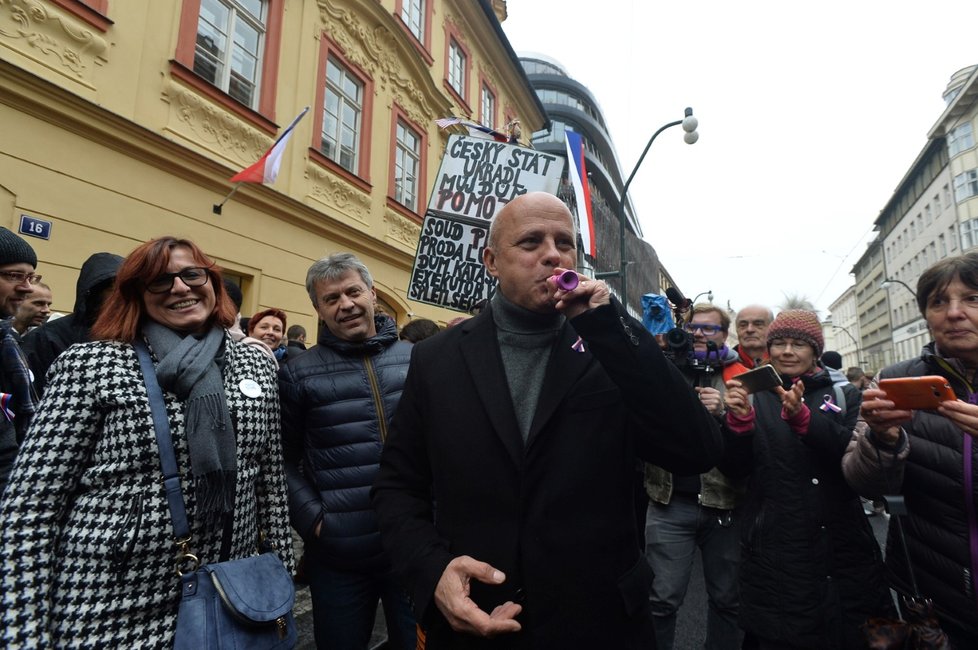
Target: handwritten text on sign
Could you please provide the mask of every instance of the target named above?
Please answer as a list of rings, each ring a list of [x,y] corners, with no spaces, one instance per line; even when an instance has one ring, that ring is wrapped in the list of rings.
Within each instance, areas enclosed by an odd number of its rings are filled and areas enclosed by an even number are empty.
[[[487,242],[489,223],[508,202],[527,192],[543,191],[556,195],[564,164],[561,157],[510,144],[453,134],[449,140],[431,195],[423,224],[408,292],[409,299],[463,311],[490,295],[497,281],[487,273],[482,263],[482,254]]]
[[[478,300],[488,297],[495,285],[495,279],[487,273],[482,263],[482,254],[488,234],[488,225],[472,225],[441,217],[430,212],[425,217],[408,294],[409,299],[463,311],[467,311]]]
[[[527,192],[540,191],[556,193],[564,161],[557,156],[514,145],[456,135],[451,137],[432,193],[429,208],[447,213],[490,221],[506,203]]]

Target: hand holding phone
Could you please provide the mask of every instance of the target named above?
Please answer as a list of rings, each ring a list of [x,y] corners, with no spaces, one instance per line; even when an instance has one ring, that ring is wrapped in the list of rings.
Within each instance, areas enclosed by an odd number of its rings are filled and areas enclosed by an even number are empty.
[[[886,393],[885,399],[893,401],[897,410],[921,410],[936,409],[944,401],[953,401],[957,399],[955,394],[945,378],[940,376],[922,376],[888,379],[879,380],[879,389]]]
[[[748,393],[753,393],[774,388],[782,384],[781,380],[778,374],[771,365],[763,365],[731,378],[740,381]]]

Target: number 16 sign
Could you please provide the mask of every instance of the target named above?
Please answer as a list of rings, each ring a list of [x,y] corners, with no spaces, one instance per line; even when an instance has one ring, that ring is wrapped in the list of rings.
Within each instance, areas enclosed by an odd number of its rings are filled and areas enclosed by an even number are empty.
[[[43,220],[32,217],[22,213],[19,228],[19,233],[47,240],[50,236],[52,222]]]

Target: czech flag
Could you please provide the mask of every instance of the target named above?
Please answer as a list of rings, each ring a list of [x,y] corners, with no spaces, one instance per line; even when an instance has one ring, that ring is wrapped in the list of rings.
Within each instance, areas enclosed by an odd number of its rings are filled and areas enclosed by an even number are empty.
[[[310,107],[306,107],[281,134],[269,150],[255,163],[230,178],[231,183],[243,182],[269,184],[274,183],[279,173],[282,157],[287,144],[295,126],[305,115]]]
[[[578,223],[584,249],[592,258],[596,258],[596,247],[591,199],[588,185],[583,143],[581,135],[570,130],[565,130],[568,165],[568,177],[574,188],[577,207]]]
[[[510,136],[485,126],[455,117],[435,119],[436,125],[443,129],[455,125],[460,125],[465,127],[471,137],[476,137],[486,139],[491,139],[500,142],[516,144],[515,139]]]

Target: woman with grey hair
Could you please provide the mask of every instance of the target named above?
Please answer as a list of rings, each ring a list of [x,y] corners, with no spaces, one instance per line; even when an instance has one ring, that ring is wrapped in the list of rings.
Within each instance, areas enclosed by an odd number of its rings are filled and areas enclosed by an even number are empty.
[[[873,498],[901,493],[908,512],[901,520],[903,534],[899,534],[897,516],[891,517],[886,560],[895,590],[905,596],[922,595],[933,600],[936,615],[955,648],[978,648],[978,441],[978,310],[978,251],[942,260],[924,271],[917,283],[917,302],[934,340],[916,358],[882,369],[876,379],[938,375],[948,381],[958,400],[945,402],[936,410],[899,410],[874,380],[863,394],[859,425],[843,460],[843,469],[848,482],[863,496]]]

